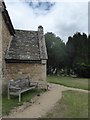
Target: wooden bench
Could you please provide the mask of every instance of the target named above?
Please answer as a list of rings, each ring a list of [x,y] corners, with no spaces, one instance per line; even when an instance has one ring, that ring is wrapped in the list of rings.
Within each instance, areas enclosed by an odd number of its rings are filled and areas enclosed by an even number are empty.
[[[19,102],[21,102],[21,93],[23,93],[29,90],[34,89],[38,87],[38,82],[31,81],[33,80],[28,77],[25,78],[23,78],[15,80],[11,79],[13,80],[9,80],[8,87],[8,99],[10,99],[10,95],[18,95],[19,97]]]

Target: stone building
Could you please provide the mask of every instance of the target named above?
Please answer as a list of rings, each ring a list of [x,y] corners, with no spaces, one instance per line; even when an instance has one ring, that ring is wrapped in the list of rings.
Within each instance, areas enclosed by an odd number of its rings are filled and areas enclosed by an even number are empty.
[[[6,68],[5,55],[10,43],[10,42],[12,39],[15,33],[15,31],[12,24],[7,10],[6,9],[5,3],[0,1],[0,69],[1,69],[0,73],[0,77],[3,82],[3,87],[5,85],[7,81],[6,80]]]
[[[2,6],[0,12],[0,19],[2,19],[2,24],[1,23],[0,26],[2,25],[2,29],[1,27],[0,29],[2,30],[2,42],[0,41],[2,44],[0,44],[1,45],[2,45],[2,54],[0,58],[0,63],[2,63],[2,74],[3,86],[7,85],[7,81],[11,79],[15,79],[28,76],[32,78],[33,80],[38,81],[44,85],[45,85],[47,84],[46,79],[46,71],[47,55],[45,41],[43,30],[43,27],[41,26],[39,26],[37,31],[18,30],[15,30],[10,19],[9,15],[4,2],[2,2]]]

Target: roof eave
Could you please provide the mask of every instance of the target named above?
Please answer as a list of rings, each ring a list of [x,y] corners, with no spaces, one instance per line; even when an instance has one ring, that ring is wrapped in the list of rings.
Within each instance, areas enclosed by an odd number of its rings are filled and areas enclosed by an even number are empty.
[[[5,59],[6,63],[40,63],[42,61],[40,60],[25,60],[13,59]]]
[[[6,11],[6,6],[4,2],[2,2],[3,10],[2,11],[2,15],[4,18],[6,24],[10,33],[10,34],[14,36],[15,35],[15,31],[13,26],[9,15],[7,9]]]

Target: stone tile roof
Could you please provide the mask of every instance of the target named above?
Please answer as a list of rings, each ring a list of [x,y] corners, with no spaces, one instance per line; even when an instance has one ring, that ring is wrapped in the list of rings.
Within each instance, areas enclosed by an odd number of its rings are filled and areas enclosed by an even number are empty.
[[[42,40],[39,39],[41,39],[39,33],[39,31],[33,31],[19,30],[15,30],[16,35],[14,36],[12,40],[10,46],[8,51],[7,49],[6,58],[5,56],[6,60],[17,60],[21,61],[19,60],[24,61],[38,61],[42,59],[47,59],[47,55],[45,47],[45,42],[44,44]]]
[[[13,38],[11,42],[11,44],[8,52],[7,53],[6,58],[9,59],[25,60],[40,60],[40,56],[39,45],[38,40],[39,42],[38,38],[38,34],[37,31],[30,31],[16,30],[15,33],[16,31],[16,36],[14,37]]]

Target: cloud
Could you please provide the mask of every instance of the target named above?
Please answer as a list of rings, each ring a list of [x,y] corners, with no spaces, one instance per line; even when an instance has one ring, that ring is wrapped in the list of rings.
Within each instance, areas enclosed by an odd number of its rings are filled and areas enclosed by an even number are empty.
[[[86,3],[63,3],[59,5],[58,14],[56,11],[56,16],[58,16],[59,13],[59,17],[56,17],[55,16],[56,25],[55,23],[56,32],[59,36],[60,34],[62,38],[66,41],[68,37],[68,36],[72,35],[76,32],[78,31],[88,33],[88,4]]]
[[[51,7],[56,3],[46,2],[34,2],[31,0],[32,1],[28,2],[29,6],[33,8],[34,9],[39,9],[47,11],[51,9]]]
[[[90,1],[88,4],[88,34],[90,34]]]
[[[68,3],[73,2],[89,2],[89,0],[72,0],[74,1],[70,0],[19,0],[19,1],[15,0],[11,1],[13,0],[7,0],[7,2],[16,2],[17,1],[18,3],[22,1],[23,2],[32,2],[30,1],[37,2],[47,2],[45,1],[54,2],[70,2]]]
[[[72,36],[74,33],[78,31],[88,33],[88,3],[86,2],[57,2],[53,3],[53,2],[46,3],[38,4],[38,2],[34,3],[31,5],[30,4],[30,0],[28,2],[25,0],[23,0],[23,2],[20,0],[13,0],[13,2],[9,0],[5,0],[7,7],[8,10],[12,21],[15,28],[18,29],[35,30],[36,30],[39,25],[42,25],[44,27],[45,33],[48,32],[53,32],[57,35],[61,37],[64,41],[67,41],[68,36]],[[46,2],[49,1],[47,0],[46,0]]]
[[[49,2],[45,1],[47,2],[33,2],[33,0],[29,1],[31,2],[26,2],[29,6],[30,7],[33,9],[34,14],[39,15],[43,15],[43,16],[49,13],[52,8],[55,4],[53,1],[53,3]]]

